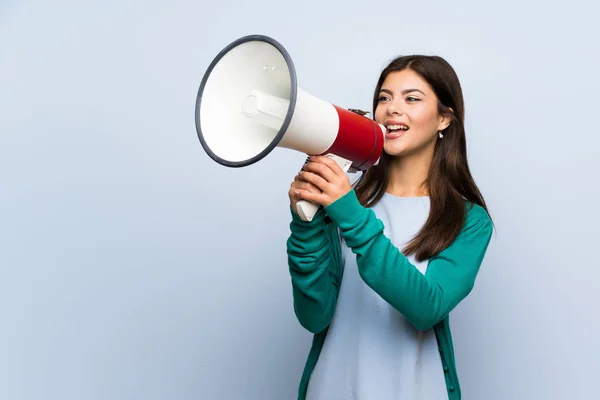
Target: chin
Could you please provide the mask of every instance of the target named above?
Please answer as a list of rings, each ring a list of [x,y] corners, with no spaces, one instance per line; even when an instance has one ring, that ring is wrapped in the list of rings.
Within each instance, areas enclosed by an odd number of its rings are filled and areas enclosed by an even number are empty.
[[[385,153],[391,156],[401,156],[409,152],[410,149],[405,145],[403,145],[399,143],[391,143],[389,142],[384,144],[384,149],[383,149]]]
[[[433,152],[435,147],[437,137],[431,141],[409,140],[411,138],[402,137],[397,139],[386,141],[384,143],[384,152],[391,156],[411,156],[416,154]]]

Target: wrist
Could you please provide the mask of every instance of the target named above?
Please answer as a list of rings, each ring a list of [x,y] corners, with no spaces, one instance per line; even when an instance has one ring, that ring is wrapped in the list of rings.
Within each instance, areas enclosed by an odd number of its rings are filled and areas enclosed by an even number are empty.
[[[360,203],[353,188],[350,191],[326,207],[325,206],[325,211],[336,224],[340,226],[351,223],[353,221],[362,213],[366,210]]]

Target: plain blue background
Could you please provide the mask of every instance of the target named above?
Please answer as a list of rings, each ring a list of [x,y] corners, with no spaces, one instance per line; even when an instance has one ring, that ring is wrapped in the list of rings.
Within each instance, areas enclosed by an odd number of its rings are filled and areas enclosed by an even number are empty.
[[[599,264],[596,257],[600,222],[598,215],[599,102],[598,7],[591,3],[502,2],[502,7],[479,2],[257,1],[60,1],[3,1],[0,10],[0,398],[7,400],[166,400],[293,399],[312,337],[294,319],[285,250],[289,219],[287,190],[305,155],[281,148],[250,168],[231,170],[216,164],[202,151],[194,126],[194,106],[199,83],[212,58],[231,41],[254,32],[269,35],[281,42],[293,57],[301,89],[342,107],[370,109],[372,92],[382,67],[395,56],[408,53],[441,54],[456,68],[464,89],[471,169],[489,204],[497,229],[473,292],[451,316],[464,400],[591,399],[597,392],[597,374],[600,368]]]

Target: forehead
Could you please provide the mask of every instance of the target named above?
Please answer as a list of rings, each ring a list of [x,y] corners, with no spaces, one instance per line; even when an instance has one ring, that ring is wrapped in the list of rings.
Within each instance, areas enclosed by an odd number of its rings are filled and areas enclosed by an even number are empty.
[[[404,69],[406,70],[392,72],[387,75],[382,85],[381,89],[386,89],[394,91],[401,91],[407,89],[418,89],[426,93],[431,93],[432,91],[428,83],[415,72],[409,69]]]

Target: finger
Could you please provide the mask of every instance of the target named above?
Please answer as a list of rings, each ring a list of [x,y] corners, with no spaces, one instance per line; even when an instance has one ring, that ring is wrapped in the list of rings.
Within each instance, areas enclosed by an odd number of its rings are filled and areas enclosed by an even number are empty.
[[[303,180],[299,181],[295,181],[292,185],[292,188],[297,190],[298,189],[306,190],[317,193],[320,193],[321,191],[320,189],[311,183]]]
[[[314,162],[310,162],[306,164],[303,168],[304,171],[308,171],[318,175],[328,182],[332,183],[336,181],[337,176],[328,165],[325,164],[318,161]]]
[[[290,199],[294,202],[297,202],[302,199],[299,194],[299,189],[292,187],[289,191],[289,195]]]
[[[331,158],[326,156],[313,156],[309,157],[309,162],[316,162],[322,164],[326,166],[337,176],[345,175],[345,173],[342,169],[338,164],[338,163]]]
[[[331,184],[327,181],[321,176],[315,173],[308,171],[302,171],[301,174],[302,179],[312,184],[322,191],[327,191],[329,188]]]
[[[305,200],[315,204],[322,204],[326,201],[326,197],[324,194],[320,193],[313,193],[305,190],[299,189],[301,190],[296,190],[294,194],[300,200]]]
[[[301,170],[295,177],[291,184],[292,187],[297,186],[299,187],[297,188],[305,188],[306,185],[313,187],[316,189],[319,189],[311,183],[306,180],[302,175],[303,170],[302,172]]]
[[[303,182],[305,181],[303,177],[302,176],[302,172],[304,171],[301,171],[295,176],[294,181],[295,182]]]

